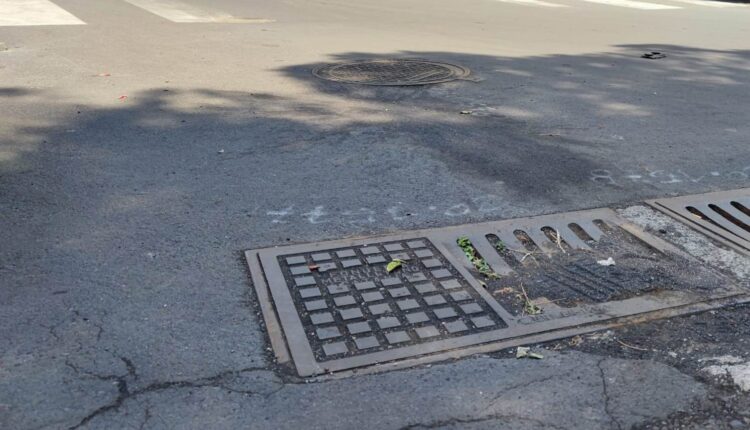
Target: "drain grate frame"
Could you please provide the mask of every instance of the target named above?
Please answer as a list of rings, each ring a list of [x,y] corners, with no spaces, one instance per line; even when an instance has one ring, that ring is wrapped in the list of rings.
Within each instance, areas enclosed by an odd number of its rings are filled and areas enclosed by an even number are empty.
[[[468,236],[477,251],[497,274],[512,275],[518,270],[497,252],[487,237],[497,236],[510,248],[522,249],[524,245],[513,233],[521,229],[546,255],[557,252],[557,246],[543,231],[550,228],[558,232],[566,245],[580,251],[590,250],[593,243],[609,234],[603,225],[619,229],[666,257],[689,260],[693,258],[672,245],[634,226],[608,208],[585,211],[409,232],[393,235],[332,241],[254,250],[245,253],[274,351],[280,363],[293,362],[299,376],[306,377],[332,373],[363,372],[463,356],[543,339],[549,340],[586,332],[626,319],[690,312],[694,309],[717,307],[729,298],[742,296],[747,292],[729,280],[716,283],[717,287],[707,292],[685,291],[658,291],[624,299],[563,308],[552,303],[540,303],[543,313],[536,315],[515,315],[507,310],[485,289],[484,282],[456,244],[457,237]],[[489,330],[479,330],[463,315],[448,317],[446,324],[462,320],[467,328],[457,335],[448,335],[446,327],[439,327],[443,335],[431,340],[418,339],[414,328],[436,323],[433,313],[428,320],[402,329],[410,323],[404,319],[407,311],[388,315],[399,320],[400,327],[379,327],[374,317],[363,311],[351,321],[368,323],[379,341],[380,346],[369,351],[356,351],[359,334],[346,332],[348,322],[335,316],[342,310],[365,309],[361,294],[354,294],[356,299],[334,303],[335,294],[323,298],[326,307],[313,309],[331,313],[335,320],[321,323],[320,327],[338,329],[324,333],[320,339],[301,302],[321,300],[316,295],[303,298],[298,290],[312,288],[322,289],[334,284],[347,284],[348,291],[357,291],[356,282],[373,282],[385,300],[394,286],[382,284],[385,261],[408,250],[407,268],[413,265],[429,279],[437,262],[445,270],[485,306],[483,312],[495,312],[493,319],[497,324]],[[389,344],[388,334],[404,330],[410,340]],[[431,258],[415,256],[414,251],[428,247],[438,261],[423,262]],[[443,296],[451,292],[440,290],[439,279],[416,280],[431,283]],[[318,265],[313,274],[305,273],[305,265]],[[590,241],[584,240],[575,233],[577,229],[583,230]],[[330,260],[315,260],[315,254],[328,254]],[[411,248],[410,243],[419,241],[425,243],[422,248]],[[414,284],[408,286],[409,298],[415,298]],[[399,244],[403,250],[386,249],[386,245]],[[333,262],[321,275],[320,264]],[[336,279],[328,277],[328,270],[339,275]],[[412,272],[401,272],[402,282]],[[291,267],[299,267],[296,274],[291,274]],[[371,261],[366,260],[373,255],[382,256]],[[332,355],[326,358],[324,346]],[[443,271],[433,277],[449,275]],[[357,259],[358,264],[343,262]],[[377,252],[362,251],[370,248]]]
[[[446,62],[421,59],[370,59],[343,63],[327,64],[316,68],[312,71],[313,75],[321,79],[342,83],[378,86],[415,86],[437,84],[467,78],[471,73],[469,69],[463,66]]]
[[[649,200],[645,202],[653,208],[683,223],[740,253],[750,256],[750,188],[670,198]]]

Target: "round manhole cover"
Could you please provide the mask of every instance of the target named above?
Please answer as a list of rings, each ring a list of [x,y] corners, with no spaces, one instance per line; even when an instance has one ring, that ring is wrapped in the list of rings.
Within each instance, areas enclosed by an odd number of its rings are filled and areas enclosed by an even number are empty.
[[[448,63],[424,60],[410,59],[379,59],[377,60],[365,60],[347,63],[325,65],[314,70],[313,74],[320,78],[332,81],[370,85],[391,86],[422,85],[441,83],[467,77],[470,73],[469,69],[465,67]]]

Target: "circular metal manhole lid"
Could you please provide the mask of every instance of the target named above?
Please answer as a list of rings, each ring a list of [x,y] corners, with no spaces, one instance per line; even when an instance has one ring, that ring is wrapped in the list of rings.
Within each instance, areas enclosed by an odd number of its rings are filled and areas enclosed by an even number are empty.
[[[465,67],[448,63],[416,59],[378,59],[326,65],[313,70],[313,74],[322,79],[339,82],[370,85],[393,86],[423,85],[440,83],[465,78],[470,74],[470,70]]]

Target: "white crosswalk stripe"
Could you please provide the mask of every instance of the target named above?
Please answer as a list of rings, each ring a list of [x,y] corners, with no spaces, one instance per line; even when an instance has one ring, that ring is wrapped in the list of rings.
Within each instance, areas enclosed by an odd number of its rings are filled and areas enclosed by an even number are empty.
[[[655,3],[650,3],[632,0],[582,0],[590,3],[594,3],[606,5],[622,7],[645,10],[658,10],[681,9],[681,7],[677,6],[667,5]]]
[[[170,21],[180,23],[257,23],[270,22],[273,20],[261,19],[254,19],[236,18],[231,15],[220,12],[212,12],[175,0],[124,0],[124,1]]]
[[[84,25],[83,21],[49,0],[0,0],[0,26]],[[685,7],[736,8],[748,8],[750,5],[709,0],[602,0],[493,0],[496,2],[520,6],[554,8],[581,8],[586,3],[644,10],[673,10]],[[167,20],[178,23],[265,23],[274,21],[267,19],[238,18],[226,13],[203,9],[178,0],[122,0],[132,5]],[[671,4],[663,4],[658,1],[662,1]]]
[[[168,0],[125,0],[126,2],[166,19],[175,22],[189,23],[200,22],[213,22],[218,16],[209,12],[200,9],[178,1]]]
[[[567,5],[552,3],[540,0],[495,0],[497,1],[505,3],[518,4],[523,5],[534,6],[555,8],[568,7]]]
[[[85,23],[70,13],[48,0],[0,0],[0,26],[31,26],[54,25],[83,25]]]

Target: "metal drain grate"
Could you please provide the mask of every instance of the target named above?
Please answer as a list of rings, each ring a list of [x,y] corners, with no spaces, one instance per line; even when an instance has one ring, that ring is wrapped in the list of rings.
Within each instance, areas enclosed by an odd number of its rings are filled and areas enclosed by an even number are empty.
[[[378,59],[376,60],[365,60],[347,63],[325,65],[314,70],[313,74],[322,79],[339,82],[383,86],[405,86],[435,84],[465,78],[470,74],[469,69],[462,66],[448,63],[415,59]]]
[[[270,248],[245,252],[274,350],[280,362],[293,361],[300,376],[318,375],[386,363],[417,363],[485,352],[533,340],[552,339],[593,330],[599,324],[614,324],[617,319],[664,311],[685,312],[686,306],[732,297],[745,292],[725,278],[706,269],[687,270],[692,266],[700,267],[678,249],[624,221],[608,208],[563,214],[409,232],[397,235]],[[499,279],[489,279],[480,274],[456,242],[465,236]],[[524,283],[540,312],[526,313],[526,303],[518,303],[518,295],[503,292]],[[617,252],[618,265],[611,268],[596,264],[597,259]],[[405,265],[388,274],[386,264],[395,258],[405,261]],[[628,280],[642,272],[638,282]]]
[[[739,252],[750,255],[750,189],[736,190],[665,199],[659,199],[647,201],[649,205],[666,214],[681,221]]]

